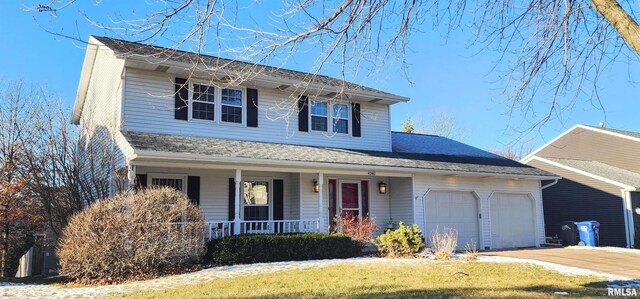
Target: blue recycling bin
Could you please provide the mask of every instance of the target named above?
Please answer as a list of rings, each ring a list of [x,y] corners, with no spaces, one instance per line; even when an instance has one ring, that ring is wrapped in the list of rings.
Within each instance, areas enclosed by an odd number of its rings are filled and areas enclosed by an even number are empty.
[[[595,247],[599,245],[599,231],[600,223],[596,221],[585,221],[581,222],[575,222],[578,228],[580,240],[586,246]]]

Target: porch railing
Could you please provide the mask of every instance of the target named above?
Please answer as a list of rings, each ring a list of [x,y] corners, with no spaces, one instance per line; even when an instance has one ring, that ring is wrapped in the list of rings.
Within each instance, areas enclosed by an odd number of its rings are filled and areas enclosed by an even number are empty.
[[[292,233],[315,232],[319,232],[319,224],[318,220],[268,220],[266,221],[240,221],[240,234],[279,234]],[[208,222],[208,239],[217,239],[234,235],[235,233],[235,221],[218,221],[216,222]]]

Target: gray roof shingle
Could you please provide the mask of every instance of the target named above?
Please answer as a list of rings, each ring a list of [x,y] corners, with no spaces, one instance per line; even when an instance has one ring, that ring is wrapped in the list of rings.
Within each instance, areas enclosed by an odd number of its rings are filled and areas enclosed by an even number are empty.
[[[601,130],[607,131],[624,135],[631,137],[638,138],[640,138],[640,133],[638,132],[629,131],[616,129],[608,128],[605,127],[605,128],[595,126],[591,126],[589,127],[595,128]]]
[[[493,174],[523,176],[545,176],[554,177],[550,173],[507,159],[499,159],[483,157],[462,156],[435,154],[405,153],[376,151],[368,151],[299,145],[223,139],[216,138],[184,136],[134,132],[123,132],[126,139],[135,150],[206,155],[211,157],[261,159],[281,161],[311,162],[341,165],[361,165],[381,167],[397,167],[410,169]]]
[[[559,158],[543,158],[551,161],[576,169],[597,175],[626,185],[638,188],[640,185],[640,174],[638,173],[616,167],[596,161]]]
[[[94,36],[93,37],[119,55],[130,55],[134,56],[147,57],[151,59],[167,60],[188,63],[195,63],[207,65],[207,69],[213,70],[218,69],[234,73],[241,73],[246,72],[266,74],[267,75],[300,82],[306,82],[328,86],[344,88],[348,91],[351,90],[368,92],[373,94],[377,94],[383,97],[401,98],[403,97],[376,89],[334,78],[322,75],[308,73],[263,65],[218,57],[214,56],[150,45],[106,37]]]

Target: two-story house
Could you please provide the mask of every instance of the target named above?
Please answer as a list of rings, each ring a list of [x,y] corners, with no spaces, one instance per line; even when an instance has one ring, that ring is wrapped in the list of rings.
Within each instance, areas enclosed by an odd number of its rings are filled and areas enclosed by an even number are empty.
[[[132,186],[168,185],[184,192],[201,208],[208,222],[208,236],[214,238],[246,233],[279,233],[309,231],[329,232],[337,229],[333,219],[342,214],[375,216],[380,231],[401,221],[408,224],[417,223],[427,235],[436,227],[458,229],[460,248],[468,243],[483,248],[496,248],[538,246],[545,241],[540,180],[554,178],[548,173],[439,136],[391,132],[390,105],[410,100],[401,96],[323,76],[258,65],[108,38],[92,36],[88,45],[73,113],[73,122],[79,125],[84,147],[93,140],[108,138],[114,153],[115,170],[101,175],[115,186],[116,172],[125,172]]]
[[[545,212],[546,232],[549,236],[560,235],[563,221],[584,221],[595,220],[600,222],[600,244],[604,246],[614,246],[629,247],[634,245],[635,234],[640,230],[640,133],[593,126],[576,125],[524,158],[522,162],[563,177],[558,183],[543,190]]]

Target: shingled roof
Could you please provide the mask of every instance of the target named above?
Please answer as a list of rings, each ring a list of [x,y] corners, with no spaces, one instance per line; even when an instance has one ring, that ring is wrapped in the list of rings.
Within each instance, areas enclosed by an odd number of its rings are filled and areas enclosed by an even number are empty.
[[[550,173],[503,158],[497,158],[432,154],[408,153],[357,150],[263,142],[234,140],[216,138],[184,136],[134,132],[122,132],[130,144],[136,151],[150,151],[162,153],[177,153],[209,156],[213,158],[232,158],[266,160],[300,162],[326,163],[328,165],[359,165],[379,167],[405,168],[409,170],[430,170],[457,173],[461,172],[492,175],[534,176],[538,177],[543,176],[554,177]]]
[[[172,61],[192,64],[196,63],[204,65],[209,70],[219,70],[231,73],[237,73],[248,72],[267,75],[273,77],[302,82],[306,82],[314,84],[343,88],[348,91],[363,91],[373,94],[377,94],[383,97],[390,97],[406,101],[406,98],[369,87],[322,75],[303,72],[258,64],[229,59],[208,55],[145,44],[106,37],[91,36],[113,51],[118,55],[127,56],[135,56],[164,61]]]

